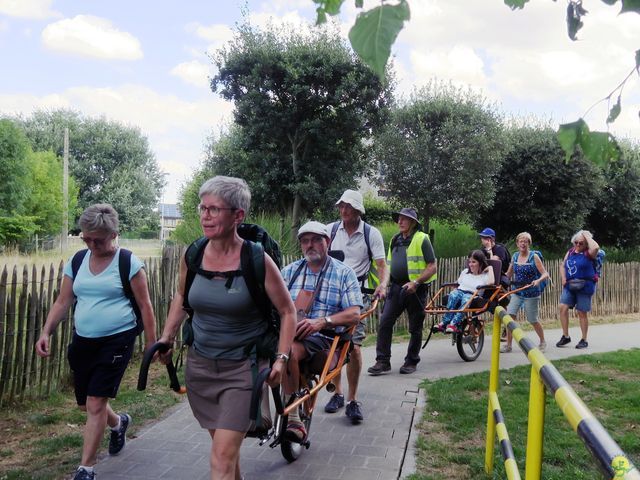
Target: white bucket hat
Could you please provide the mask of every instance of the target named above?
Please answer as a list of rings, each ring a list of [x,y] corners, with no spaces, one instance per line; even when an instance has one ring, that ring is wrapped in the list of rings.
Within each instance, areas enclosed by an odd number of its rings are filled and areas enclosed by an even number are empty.
[[[354,190],[348,189],[343,194],[340,199],[336,203],[337,206],[342,202],[346,203],[350,205],[355,209],[359,211],[363,214],[365,214],[365,208],[363,204],[363,196],[359,192]]]

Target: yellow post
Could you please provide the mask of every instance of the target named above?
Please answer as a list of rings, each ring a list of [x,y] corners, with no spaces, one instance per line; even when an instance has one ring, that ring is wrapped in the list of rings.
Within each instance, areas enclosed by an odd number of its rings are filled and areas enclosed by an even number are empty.
[[[494,457],[494,450],[496,431],[496,423],[493,414],[494,407],[491,401],[491,393],[497,393],[499,378],[499,361],[500,347],[501,321],[498,312],[502,307],[497,307],[494,315],[492,341],[491,362],[488,402],[485,464],[485,470],[487,474],[493,473]]]
[[[525,480],[540,480],[541,476],[543,445],[543,438],[545,411],[546,390],[543,382],[538,373],[536,366],[532,364],[530,379],[530,387],[527,441],[525,475]]]

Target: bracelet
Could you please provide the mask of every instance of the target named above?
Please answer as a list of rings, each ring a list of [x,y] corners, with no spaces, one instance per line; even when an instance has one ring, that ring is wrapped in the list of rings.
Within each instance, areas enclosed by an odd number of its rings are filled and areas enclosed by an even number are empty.
[[[286,363],[288,362],[289,358],[289,357],[287,354],[283,353],[276,353],[275,357],[277,361],[277,359],[281,359]]]

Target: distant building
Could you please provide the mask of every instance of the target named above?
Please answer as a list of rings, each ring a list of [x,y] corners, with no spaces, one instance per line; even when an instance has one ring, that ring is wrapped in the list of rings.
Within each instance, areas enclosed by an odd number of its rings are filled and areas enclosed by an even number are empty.
[[[179,207],[175,204],[165,204],[161,203],[158,207],[158,212],[160,216],[161,229],[160,238],[161,241],[165,241],[170,237],[171,233],[182,220],[182,216]]]

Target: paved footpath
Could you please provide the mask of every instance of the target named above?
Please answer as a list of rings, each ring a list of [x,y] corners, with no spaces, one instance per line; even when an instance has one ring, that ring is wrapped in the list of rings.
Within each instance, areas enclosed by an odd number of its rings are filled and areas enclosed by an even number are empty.
[[[356,427],[348,422],[343,409],[335,414],[328,414],[322,409],[331,394],[321,391],[311,427],[310,446],[295,463],[288,464],[278,448],[260,447],[255,439],[246,439],[241,452],[241,469],[246,480],[293,479],[308,479],[391,480],[404,478],[415,470],[414,446],[417,432],[412,427],[419,420],[425,392],[419,391],[419,383],[424,378],[435,379],[488,370],[490,366],[491,336],[485,338],[485,347],[479,359],[474,362],[463,362],[448,338],[436,335],[422,352],[422,360],[415,374],[401,376],[398,371],[406,351],[406,344],[393,344],[392,373],[374,378],[365,373],[361,376],[359,398],[363,404],[365,421]],[[142,431],[137,438],[129,440],[123,453],[117,457],[104,457],[95,468],[100,480],[198,479],[209,479],[210,436],[198,426],[186,401],[175,407],[167,417]],[[571,356],[638,347],[640,343],[640,322],[592,326],[589,331],[589,349],[577,350],[573,347],[580,338],[579,327],[569,329],[573,343],[563,348],[556,348],[555,343],[560,337],[560,330],[546,330],[547,349],[546,356],[552,360]],[[508,368],[528,362],[514,342],[515,351],[501,356],[501,368]],[[375,347],[363,348],[364,371],[375,362]],[[528,336],[537,340],[535,333],[527,332]]]

